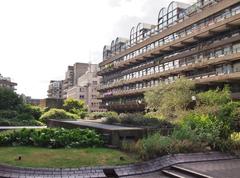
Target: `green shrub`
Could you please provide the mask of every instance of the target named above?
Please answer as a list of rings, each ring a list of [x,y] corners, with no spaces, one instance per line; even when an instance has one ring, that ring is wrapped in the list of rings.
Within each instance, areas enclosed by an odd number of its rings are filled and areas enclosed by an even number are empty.
[[[173,135],[174,138],[178,140],[187,140],[196,141],[200,143],[206,143],[214,149],[218,147],[219,144],[221,144],[221,140],[225,139],[225,136],[222,135],[222,133],[229,129],[227,124],[226,126],[221,120],[219,120],[215,117],[208,116],[204,115],[193,114],[189,114],[188,116],[183,119],[178,128],[174,130]]]
[[[151,135],[146,138],[140,140],[136,143],[126,147],[124,148],[133,149],[142,159],[146,160],[150,159],[169,154],[186,153],[191,153],[195,152],[204,151],[206,148],[206,144],[201,143],[189,140],[178,140],[172,137],[161,136],[159,133],[154,133],[156,134]]]
[[[77,100],[70,98],[64,101],[64,105],[63,106],[64,110],[68,112],[79,116],[79,118],[83,118],[87,116],[87,109],[85,105],[85,102],[82,100]]]
[[[16,111],[10,110],[0,110],[0,118],[10,119],[15,118],[18,114]]]
[[[218,105],[222,105],[227,103],[231,101],[231,99],[230,90],[228,86],[225,86],[223,90],[218,89],[214,90],[209,90],[205,92],[198,93],[197,95],[197,99],[198,105],[205,105],[209,106]]]
[[[40,117],[40,121],[45,122],[46,122],[47,119],[51,119],[64,120],[74,120],[79,119],[79,116],[75,114],[69,113],[65,111],[62,109],[50,109],[49,111],[45,113]]]
[[[6,119],[0,119],[0,126],[43,126],[44,124],[39,121],[35,120],[36,119],[32,120],[24,120],[10,119],[12,120]]]
[[[123,150],[131,153],[135,153],[139,150],[136,149],[138,148],[136,143],[138,143],[133,140],[123,140],[121,143],[121,148],[120,146],[121,150]]]
[[[160,120],[163,120],[164,118],[162,114],[155,112],[149,112],[145,114],[145,117],[150,118],[156,118]]]
[[[94,112],[90,113],[89,117],[90,115],[90,118],[95,119],[100,119],[104,117],[107,117],[105,118],[110,117],[118,117],[118,114],[116,112],[110,111],[106,111],[108,112]]]
[[[142,159],[148,159],[163,155],[168,154],[170,153],[171,145],[172,145],[172,141],[170,137],[166,137],[162,136],[158,133],[156,133],[152,135],[139,141],[138,146],[138,150],[139,154]]]
[[[150,117],[150,115],[144,115],[140,113],[122,113],[118,116],[114,114],[112,115],[108,114],[111,116],[106,117],[105,123],[110,124],[117,123],[125,125],[138,126],[147,126],[156,127],[167,128],[171,128],[175,126],[168,121],[163,119],[159,119],[154,117]]]
[[[16,110],[16,111],[23,105],[23,101],[21,97],[16,93],[10,89],[4,88],[5,87],[0,87],[0,110]]]
[[[113,124],[120,123],[120,121],[119,117],[110,116],[109,118],[108,116],[104,122],[106,124]]]
[[[232,145],[232,150],[236,151],[240,153],[240,132],[235,132],[233,133],[232,133],[230,138],[232,143],[232,144],[231,147]]]
[[[0,118],[0,126],[10,126],[11,125],[11,121],[10,123],[9,119]]]
[[[163,136],[158,133],[154,133],[154,134],[142,139],[135,143],[134,142],[130,142],[124,141],[122,144],[122,149],[126,151],[137,153],[142,159],[146,160],[150,159],[169,154],[186,153],[190,153],[204,151],[206,150],[207,146],[205,143],[189,140],[178,140],[173,137],[169,136],[170,137]]]
[[[39,130],[29,129],[21,129],[23,130],[0,134],[0,145],[2,146],[15,145],[27,145],[53,148],[70,147],[86,147],[101,146],[103,143],[102,139],[99,134],[92,130],[86,129],[74,129],[70,130],[62,129],[43,129]]]
[[[29,121],[30,120],[34,120],[34,117],[31,115],[27,113],[22,113],[24,114],[19,114],[16,118],[16,120],[22,121],[25,120]]]
[[[31,105],[29,104],[25,105],[24,106],[22,112],[25,113],[27,113],[33,116],[34,118],[34,119],[38,120],[41,116],[43,113],[42,109],[40,107]]]

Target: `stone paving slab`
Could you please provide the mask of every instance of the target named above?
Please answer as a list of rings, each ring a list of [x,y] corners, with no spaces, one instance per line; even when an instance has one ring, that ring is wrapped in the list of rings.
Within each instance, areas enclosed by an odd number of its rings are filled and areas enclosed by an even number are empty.
[[[113,169],[119,177],[133,176],[150,175],[154,174],[155,175],[159,174],[159,170],[168,167],[172,165],[183,163],[191,163],[195,162],[223,160],[235,159],[238,157],[229,154],[225,154],[217,152],[211,152],[209,153],[203,153],[183,154],[169,155],[165,156],[145,162],[141,163],[122,166],[107,166],[93,167],[71,168],[62,168],[64,169],[56,168],[26,168],[16,167],[4,165],[0,165],[0,177],[6,178],[7,177],[29,177],[44,178],[53,177],[57,178],[68,177],[81,178],[79,177],[90,178],[101,178],[108,177],[104,173],[103,169]]]
[[[232,159],[230,160],[214,161],[195,163],[188,163],[178,164],[179,167],[181,167],[194,171],[214,177],[221,178],[239,178],[240,176],[240,159]]]

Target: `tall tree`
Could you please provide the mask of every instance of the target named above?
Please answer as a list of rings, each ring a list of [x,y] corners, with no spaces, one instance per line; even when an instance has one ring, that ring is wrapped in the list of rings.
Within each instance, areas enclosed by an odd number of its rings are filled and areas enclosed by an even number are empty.
[[[146,92],[144,97],[147,104],[147,108],[148,110],[157,112],[167,119],[172,119],[176,118],[179,111],[183,111],[187,109],[188,105],[192,102],[192,97],[195,96],[195,92],[192,90],[196,87],[193,81],[187,79],[182,77],[174,82],[169,84],[162,84],[158,86],[152,90]]]
[[[22,98],[13,91],[9,89],[1,87],[0,88],[0,110],[15,110],[19,109],[19,107],[23,105],[23,103]]]

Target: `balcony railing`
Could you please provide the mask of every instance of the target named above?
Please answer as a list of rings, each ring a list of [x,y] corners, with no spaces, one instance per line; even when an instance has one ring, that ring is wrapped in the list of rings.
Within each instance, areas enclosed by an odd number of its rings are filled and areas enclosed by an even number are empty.
[[[219,73],[215,71],[211,72],[197,75],[187,77],[191,80],[193,80],[197,83],[195,84],[206,84],[212,82],[219,82],[223,81],[240,79],[240,72],[229,71],[228,73]],[[154,85],[156,86],[148,86],[144,88],[139,88],[141,89],[135,88],[127,90],[122,90],[116,91],[111,93],[111,95],[102,95],[103,98],[114,97],[132,95],[136,95],[141,94],[147,91],[152,89],[158,85]]]
[[[192,70],[201,68],[205,68],[206,66],[219,64],[232,61],[239,60],[240,54],[240,49],[236,49],[234,50],[227,52],[229,53],[219,55],[209,56],[204,58],[198,59],[193,60],[191,63],[186,63],[181,65],[183,66],[175,67],[165,71],[152,74],[143,76],[138,78],[134,78],[129,80],[123,80],[119,82],[114,83],[109,85],[103,85],[99,87],[99,90],[103,90],[115,88],[121,86],[128,84],[134,83],[145,80],[154,79],[161,77],[165,77],[174,74],[176,74]]]
[[[240,18],[240,9],[238,9],[238,10],[230,12],[221,18],[217,18],[207,24],[202,25],[198,28],[194,28],[191,30],[185,31],[185,33],[175,39],[169,40],[161,45],[159,44],[155,46],[155,42],[147,51],[142,50],[142,54],[141,52],[131,56],[129,59],[116,63],[117,62],[113,63],[113,67],[106,69],[102,69],[102,71],[98,74],[103,74],[114,70],[114,69],[126,67],[129,63],[133,63],[138,62],[147,58],[152,57],[157,54],[158,54],[163,51],[171,51],[173,47],[177,47],[187,45],[191,42],[197,41],[197,38],[207,37],[213,35],[213,31],[215,34],[215,32],[222,31],[226,29],[231,28],[231,24],[235,25],[240,24],[239,20]]]

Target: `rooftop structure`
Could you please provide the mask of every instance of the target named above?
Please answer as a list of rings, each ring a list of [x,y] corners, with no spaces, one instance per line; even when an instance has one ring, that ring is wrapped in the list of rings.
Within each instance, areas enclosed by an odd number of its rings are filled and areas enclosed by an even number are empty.
[[[104,46],[103,51],[103,61],[99,64],[100,68],[98,75],[102,76],[102,81],[99,89],[100,97],[103,101],[102,107],[120,112],[125,111],[139,111],[144,110],[143,96],[144,92],[160,84],[173,82],[178,78],[182,76],[195,81],[197,85],[200,89],[205,89],[217,87],[221,87],[225,84],[229,84],[234,97],[239,98],[240,94],[240,33],[240,2],[237,0],[198,0],[195,4],[191,5],[180,3],[174,1],[170,3],[168,7],[160,9],[156,21],[157,23],[152,25],[144,23],[140,23],[135,27],[130,30],[129,39],[118,38],[112,42],[110,46]]]
[[[0,73],[0,87],[9,88],[7,89],[15,90],[15,86],[17,86],[17,83],[12,82],[11,79],[12,78],[7,77],[3,77]]]

